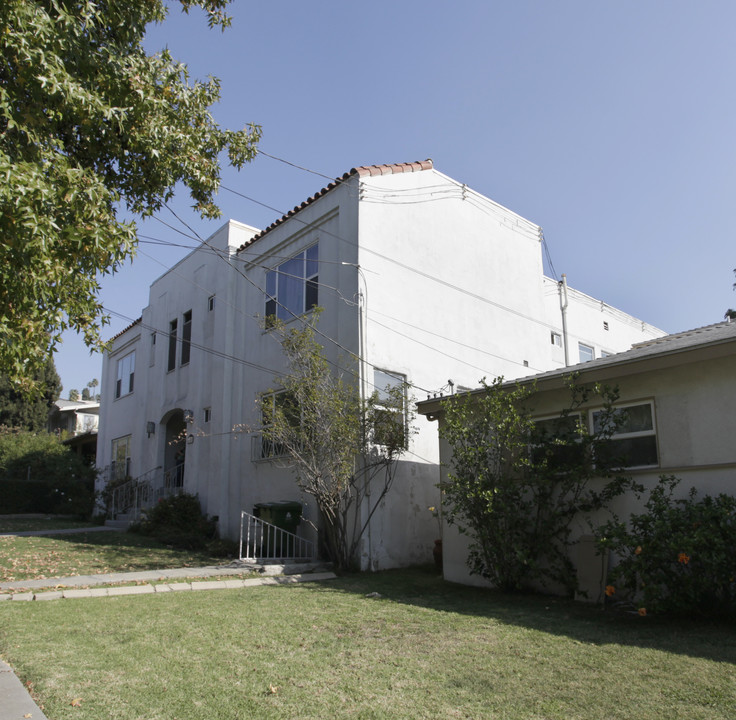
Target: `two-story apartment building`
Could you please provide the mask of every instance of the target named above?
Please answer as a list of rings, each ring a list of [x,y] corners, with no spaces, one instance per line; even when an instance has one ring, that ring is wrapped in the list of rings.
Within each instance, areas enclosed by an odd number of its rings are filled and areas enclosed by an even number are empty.
[[[313,306],[323,307],[317,328],[327,359],[354,375],[366,393],[404,379],[412,390],[408,403],[448,388],[475,387],[482,377],[519,377],[564,366],[566,352],[570,364],[620,350],[662,334],[658,329],[544,276],[540,227],[434,169],[431,161],[354,168],[262,231],[231,221],[152,284],[148,303],[139,320],[115,337],[104,358],[98,465],[135,478],[146,474],[198,494],[205,512],[218,516],[222,535],[238,537],[240,512],[264,501],[300,500],[307,517],[316,522],[313,500],[300,495],[290,471],[264,455],[258,436],[258,398],[275,387],[274,377],[285,371],[282,349],[264,319],[273,314],[289,325],[303,322]],[[420,417],[390,493],[369,526],[359,555],[363,568],[383,568],[427,561],[437,529],[428,507],[438,504],[436,427]]]

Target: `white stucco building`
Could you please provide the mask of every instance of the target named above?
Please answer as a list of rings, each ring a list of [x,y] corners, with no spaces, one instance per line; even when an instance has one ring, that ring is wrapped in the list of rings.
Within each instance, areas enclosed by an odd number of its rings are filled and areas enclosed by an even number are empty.
[[[368,392],[397,378],[407,380],[417,401],[448,387],[475,387],[483,376],[513,378],[564,366],[566,345],[571,363],[628,348],[634,343],[662,335],[661,331],[584,294],[568,289],[543,275],[540,227],[441,173],[428,162],[362,167],[350,171],[262,231],[232,220],[152,284],[141,319],[115,337],[103,367],[98,466],[132,476],[165,477],[198,495],[207,514],[218,516],[222,534],[237,538],[240,513],[263,501],[300,500],[308,517],[316,519],[312,499],[301,497],[289,472],[262,458],[257,434],[233,431],[259,427],[256,398],[274,386],[274,376],[285,370],[280,345],[264,325],[264,316],[275,314],[288,323],[298,323],[315,303],[324,309],[318,325],[326,356],[335,366],[355,368]],[[428,507],[437,504],[438,450],[436,426],[420,417],[391,491],[363,539],[361,566],[383,568],[427,561],[438,529]],[[171,442],[182,432],[190,442]]]

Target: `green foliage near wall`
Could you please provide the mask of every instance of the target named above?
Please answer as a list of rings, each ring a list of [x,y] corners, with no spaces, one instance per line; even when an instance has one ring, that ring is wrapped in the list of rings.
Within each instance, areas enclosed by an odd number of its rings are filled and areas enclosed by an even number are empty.
[[[285,464],[293,471],[298,488],[314,498],[321,517],[320,536],[330,560],[343,570],[354,566],[358,547],[370,520],[391,488],[397,461],[408,447],[413,415],[408,408],[407,387],[402,384],[386,390],[378,388],[366,398],[361,398],[357,362],[354,370],[335,368],[325,357],[322,348],[316,340],[313,323],[288,329],[279,321],[273,321],[270,331],[280,340],[288,365],[287,372],[276,379],[278,391],[263,396],[260,403],[263,423],[261,430],[264,440],[275,452],[272,462]],[[317,323],[320,311],[315,309],[310,322]]]
[[[35,433],[2,427],[0,431],[0,514],[23,513],[44,513],[67,514],[88,517],[93,511],[95,470],[86,465],[82,459],[61,443],[57,436],[46,433]]]
[[[609,576],[608,594],[613,601],[629,599],[641,613],[667,613],[694,616],[736,616],[736,498],[724,494],[700,497],[693,488],[687,497],[676,499],[673,494],[680,480],[672,476],[661,476],[657,485],[648,493],[643,512],[630,515],[628,521],[615,520],[607,523],[597,530],[602,551],[614,551],[617,561]]]
[[[576,572],[569,556],[572,521],[585,521],[632,485],[631,480],[613,469],[596,460],[596,448],[605,444],[623,419],[612,409],[618,393],[605,386],[580,387],[571,379],[569,404],[555,419],[535,422],[533,414],[535,388],[527,386],[505,386],[501,377],[489,385],[484,383],[483,392],[454,396],[443,403],[443,420],[439,432],[453,449],[447,481],[442,483],[444,517],[469,537],[468,565],[472,573],[485,577],[503,591],[517,591],[550,583],[573,593],[576,588]],[[594,400],[600,407],[599,430],[591,433],[578,410]]]
[[[217,538],[217,524],[215,520],[204,515],[198,498],[192,494],[182,493],[161,500],[146,512],[143,521],[131,529],[175,547],[191,550],[204,550]]]

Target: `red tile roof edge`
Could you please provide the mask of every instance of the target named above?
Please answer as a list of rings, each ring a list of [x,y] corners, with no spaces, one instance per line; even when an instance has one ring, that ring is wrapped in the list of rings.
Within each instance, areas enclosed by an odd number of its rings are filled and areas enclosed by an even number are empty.
[[[291,217],[339,185],[345,182],[351,177],[355,175],[362,177],[421,171],[433,169],[433,162],[430,158],[426,160],[408,163],[387,164],[356,167],[345,173],[294,208],[255,235],[238,248],[237,252],[243,250]]]
[[[142,323],[142,316],[141,316],[126,327],[113,336],[108,342],[112,342],[114,341],[124,334],[133,327],[138,324]]]

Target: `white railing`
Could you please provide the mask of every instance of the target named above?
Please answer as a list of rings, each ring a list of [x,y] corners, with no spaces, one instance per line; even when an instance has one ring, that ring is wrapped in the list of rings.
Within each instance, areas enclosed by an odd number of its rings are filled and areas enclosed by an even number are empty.
[[[284,562],[306,562],[315,560],[314,543],[299,536],[276,526],[242,510],[241,515],[239,550],[239,559],[259,563],[279,561]]]

